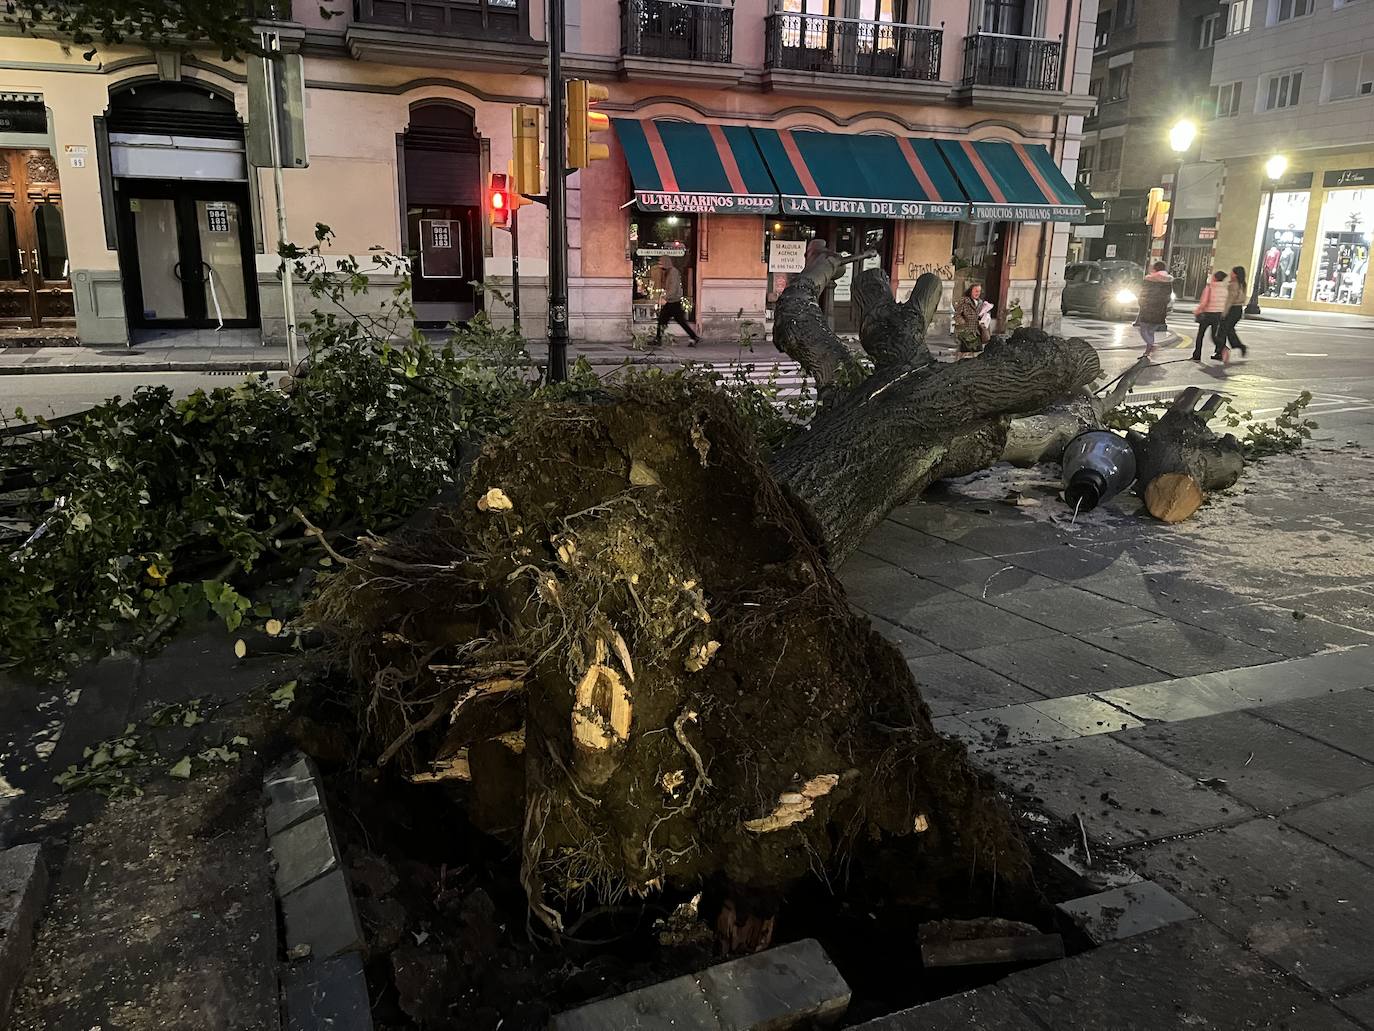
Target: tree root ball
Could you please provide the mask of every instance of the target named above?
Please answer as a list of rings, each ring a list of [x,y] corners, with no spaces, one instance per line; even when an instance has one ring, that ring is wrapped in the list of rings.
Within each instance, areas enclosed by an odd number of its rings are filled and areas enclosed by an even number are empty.
[[[472,778],[425,789],[471,792],[469,810],[487,831],[520,841],[525,886],[534,912],[555,928],[566,901],[590,890],[601,900],[666,887],[693,887],[714,876],[761,895],[780,892],[810,871],[831,871],[857,851],[903,840],[902,889],[907,895],[979,872],[1000,871],[1003,892],[1029,875],[1025,848],[988,778],[971,767],[962,745],[937,735],[904,658],[851,609],[827,564],[812,516],[773,477],[723,395],[679,379],[642,380],[614,394],[530,406],[507,438],[489,444],[472,471],[463,498],[403,540],[366,542],[360,559],[330,581],[311,608],[346,653],[356,683],[363,750],[404,776],[432,772],[465,755]]]

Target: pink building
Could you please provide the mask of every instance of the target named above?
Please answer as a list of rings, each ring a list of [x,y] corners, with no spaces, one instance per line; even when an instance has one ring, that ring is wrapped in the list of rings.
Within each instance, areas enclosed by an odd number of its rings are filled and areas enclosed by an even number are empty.
[[[733,6],[688,0],[568,0],[566,73],[608,86],[611,157],[569,179],[572,334],[617,341],[652,325],[662,296],[664,257],[681,271],[685,310],[703,333],[733,336],[766,328],[773,303],[812,237],[853,253],[871,249],[900,290],[926,270],[939,273],[952,294],[978,280],[1002,309],[1017,302],[1034,321],[1056,322],[1068,231],[1081,206],[1072,191],[1088,85],[1096,10],[1069,0],[821,0],[741,0]],[[157,53],[131,46],[103,52],[98,67],[52,42],[12,38],[0,66],[0,161],[51,179],[10,191],[16,227],[0,245],[0,319],[9,324],[74,324],[91,343],[118,343],[147,330],[229,324],[283,333],[270,174],[247,161],[249,89],[245,66],[207,54]],[[303,153],[285,175],[291,237],[308,241],[317,221],[336,230],[327,259],[383,247],[411,255],[419,316],[441,324],[487,307],[498,322],[510,313],[470,284],[508,285],[512,271],[510,235],[488,227],[483,207],[485,177],[511,159],[511,108],[547,102],[545,14],[528,0],[359,0],[326,19],[317,3],[267,4],[285,48],[302,54]],[[543,208],[529,204],[520,213],[521,274],[527,333],[542,332],[547,252]],[[853,329],[847,280],[834,289],[831,314],[838,330]],[[6,258],[17,248],[40,251],[30,263]]]

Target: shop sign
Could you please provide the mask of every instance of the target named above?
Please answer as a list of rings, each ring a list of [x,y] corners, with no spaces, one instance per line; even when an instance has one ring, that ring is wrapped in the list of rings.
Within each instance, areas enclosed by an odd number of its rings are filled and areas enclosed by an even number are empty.
[[[1198,231],[1198,240],[1214,240],[1217,235],[1217,227],[1214,226],[1210,227],[1200,227]]]
[[[827,198],[823,197],[782,196],[782,209],[784,214],[817,215],[848,215],[898,219],[959,220],[967,216],[967,206],[963,204],[934,202]]]
[[[686,247],[682,244],[654,247],[637,247],[634,254],[639,257],[682,257],[686,255]]]
[[[835,302],[848,302],[851,298],[854,264],[846,264],[844,268],[842,274],[834,283],[832,297]]]
[[[972,204],[972,218],[976,220],[1034,222],[1061,221],[1068,222],[1082,222],[1086,216],[1086,208],[1078,207],[1069,207],[1025,205]]]
[[[807,241],[775,240],[770,240],[768,256],[768,272],[799,273],[804,270]]]
[[[1273,187],[1275,191],[1289,191],[1309,189],[1312,185],[1314,176],[1312,172],[1293,172],[1286,175],[1278,181]]]
[[[636,195],[636,202],[640,210],[651,212],[717,213],[765,214],[777,211],[777,197],[773,195],[746,195],[639,191]]]
[[[1328,187],[1365,186],[1374,185],[1374,168],[1360,168],[1356,169],[1335,170],[1326,172],[1323,178],[1323,186]]]
[[[41,100],[21,95],[12,94],[0,99],[0,132],[33,133],[39,134],[47,132],[47,120],[45,106]]]

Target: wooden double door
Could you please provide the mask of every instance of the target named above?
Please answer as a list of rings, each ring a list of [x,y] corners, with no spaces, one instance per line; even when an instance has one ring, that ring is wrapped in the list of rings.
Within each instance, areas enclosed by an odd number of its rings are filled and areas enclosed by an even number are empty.
[[[74,325],[74,308],[57,161],[47,150],[0,149],[0,328],[29,328]]]

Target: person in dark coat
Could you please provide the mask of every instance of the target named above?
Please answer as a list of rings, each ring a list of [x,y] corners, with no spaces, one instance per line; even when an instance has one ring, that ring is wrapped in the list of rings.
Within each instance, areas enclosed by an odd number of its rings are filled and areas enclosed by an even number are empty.
[[[1150,356],[1155,348],[1157,331],[1167,331],[1167,319],[1173,298],[1173,279],[1163,261],[1156,261],[1150,273],[1145,276],[1140,292],[1138,314],[1135,324],[1145,345],[1144,356]]]

